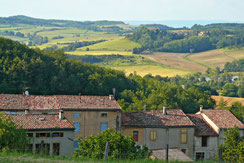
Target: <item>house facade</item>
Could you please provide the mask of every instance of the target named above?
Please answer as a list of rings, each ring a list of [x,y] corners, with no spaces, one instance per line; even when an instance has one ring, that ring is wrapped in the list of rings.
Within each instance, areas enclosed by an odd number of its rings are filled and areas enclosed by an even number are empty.
[[[123,113],[122,118],[122,133],[127,136],[132,135],[137,145],[146,145],[149,149],[153,150],[166,149],[167,145],[171,149],[175,148],[183,152],[188,156],[193,157],[194,149],[193,150],[194,144],[193,145],[194,135],[194,125],[190,119],[186,116],[182,110],[178,109],[172,110],[167,110],[166,109],[162,110],[148,111],[139,112]]]
[[[120,106],[112,95],[108,96],[92,96],[70,95],[53,95],[49,96],[37,95],[27,95],[5,94],[0,94],[0,111],[3,111],[7,114],[16,114],[20,115],[25,114],[33,114],[52,115],[56,115],[62,111],[66,119],[73,124],[75,128],[74,135],[74,148],[78,148],[78,143],[77,139],[80,137],[84,138],[91,135],[96,135],[101,132],[109,128],[113,128],[118,131],[121,130],[121,112],[122,110]]]
[[[15,124],[17,124],[18,128],[20,128],[25,129],[27,133],[27,137],[31,138],[30,139],[29,146],[29,151],[35,153],[51,155],[72,156],[74,150],[73,146],[74,134],[74,127],[68,120],[63,117],[62,113],[59,114],[61,115],[45,115],[37,114],[39,115],[33,114],[5,114],[4,116],[11,118]]]

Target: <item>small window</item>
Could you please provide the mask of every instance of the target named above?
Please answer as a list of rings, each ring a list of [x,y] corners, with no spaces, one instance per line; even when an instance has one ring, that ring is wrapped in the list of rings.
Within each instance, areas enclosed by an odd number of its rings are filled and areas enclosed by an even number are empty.
[[[157,132],[155,131],[150,131],[150,139],[151,141],[155,141],[157,136]]]
[[[206,136],[202,136],[202,147],[207,147],[207,141],[208,137]]]
[[[60,144],[58,143],[53,143],[53,155],[59,155],[60,153]]]
[[[33,133],[27,133],[27,137],[33,137]]]
[[[107,116],[107,113],[101,113],[101,117],[103,118],[107,118],[108,114]]]
[[[74,118],[80,118],[80,113],[74,113],[73,117],[74,115]]]
[[[74,142],[74,149],[78,149],[79,147],[78,142],[79,141],[75,139]]]
[[[36,137],[50,137],[50,133],[36,133]]]
[[[28,144],[28,152],[31,153],[33,152],[33,144]]]
[[[205,154],[204,152],[196,152],[196,155],[195,156],[196,160],[204,160]]]
[[[63,133],[61,132],[59,133],[52,133],[52,137],[63,137]]]
[[[74,125],[75,129],[74,133],[80,133],[80,123],[78,122],[74,122]]]
[[[187,129],[181,129],[181,144],[187,144]]]
[[[133,137],[134,141],[138,142],[139,136],[139,132],[137,131],[133,131]]]
[[[108,127],[108,123],[106,122],[102,122],[101,125],[101,132],[105,131]]]
[[[186,149],[181,149],[182,152],[186,154]]]

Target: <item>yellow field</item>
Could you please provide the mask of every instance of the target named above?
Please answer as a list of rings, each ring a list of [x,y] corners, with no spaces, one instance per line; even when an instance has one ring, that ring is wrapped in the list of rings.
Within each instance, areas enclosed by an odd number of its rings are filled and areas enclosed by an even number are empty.
[[[236,59],[240,59],[244,58],[244,50],[238,50],[239,49],[235,50],[228,51],[222,50],[213,50],[205,52],[199,53],[195,53],[191,55],[188,56],[188,58],[192,60],[200,63],[212,68],[218,67],[223,68],[226,62],[231,62]]]
[[[110,55],[114,54],[127,55],[132,55],[132,52],[126,51],[74,51],[70,52],[65,52],[65,53],[73,55]]]
[[[80,48],[76,50],[80,50],[84,51],[87,47],[92,51],[132,51],[133,48],[140,47],[140,44],[137,43],[124,38],[125,37],[118,37],[120,38],[115,38],[115,39],[99,43],[89,46]]]
[[[229,97],[221,96],[211,96],[211,98],[215,100],[217,105],[218,105],[221,98],[223,98],[224,102],[226,102],[226,106],[232,106],[232,103],[235,102],[239,102],[243,105],[241,106],[244,106],[244,98]]]
[[[129,75],[131,73],[137,72],[135,73],[141,76],[144,76],[148,74],[152,74],[153,76],[158,75],[166,77],[166,76],[171,77],[178,75],[185,75],[189,73],[191,73],[186,71],[175,69],[174,69],[163,67],[159,65],[139,65],[135,66],[127,66],[113,67],[109,67],[113,69],[122,71],[126,73],[126,75]]]

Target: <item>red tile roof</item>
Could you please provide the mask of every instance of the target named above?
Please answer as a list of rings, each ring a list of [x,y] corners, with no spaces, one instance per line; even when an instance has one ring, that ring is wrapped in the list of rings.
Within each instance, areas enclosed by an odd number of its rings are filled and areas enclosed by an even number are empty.
[[[4,94],[0,94],[0,110],[22,110],[26,109],[35,110],[49,110],[70,109],[86,109],[90,110],[95,109],[107,109],[111,110],[112,109],[121,110],[121,108],[119,104],[118,104],[116,100],[111,100],[110,101],[109,96],[82,96],[76,95],[78,96],[72,95],[54,95],[50,96],[36,95],[30,95],[26,96],[26,95]]]
[[[58,104],[59,103],[61,108],[65,110],[66,109],[121,109],[120,105],[118,104],[116,100],[111,100],[110,101],[109,96],[88,96],[70,95],[57,95]]]
[[[228,110],[204,110],[203,109],[202,114],[204,114],[219,128],[233,128],[235,126],[239,128],[240,128],[244,129],[244,124],[240,121]]]
[[[202,116],[203,115],[197,114],[187,114],[187,115],[190,119],[195,125],[195,135],[198,136],[218,136],[218,135],[210,125],[206,122]]]
[[[74,126],[66,119],[60,120],[58,115],[32,115],[34,114],[13,115],[6,114],[4,116],[12,118],[13,122],[17,124],[18,128],[23,127],[21,128],[30,130],[37,129],[42,130],[49,129],[61,129],[59,130],[66,129],[74,129]]]
[[[177,109],[173,110],[167,110],[167,115],[165,115],[163,114],[163,110],[157,110],[151,111],[137,112],[123,113],[122,116],[122,126],[127,127],[153,127],[175,127],[194,126],[194,125],[191,121],[185,114],[181,109]]]

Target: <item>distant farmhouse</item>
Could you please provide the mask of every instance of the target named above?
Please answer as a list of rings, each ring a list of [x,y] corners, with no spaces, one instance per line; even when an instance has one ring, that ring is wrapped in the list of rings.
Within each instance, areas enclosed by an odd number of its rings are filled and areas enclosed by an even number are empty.
[[[149,149],[153,150],[153,155],[160,159],[164,158],[165,153],[165,149],[169,149],[171,159],[189,161],[189,160],[208,159],[214,158],[218,151],[218,145],[222,143],[224,138],[223,131],[229,128],[238,127],[240,131],[240,135],[244,136],[244,124],[237,119],[229,110],[203,110],[201,106],[199,113],[193,114],[186,114],[180,109],[166,109],[165,107],[161,110],[122,113],[122,109],[113,96],[94,96],[72,95],[54,95],[50,96],[34,95],[30,95],[27,91],[24,95],[8,94],[0,94],[0,111],[5,112],[5,116],[10,116],[18,126],[22,126],[27,131],[27,135],[31,140],[29,147],[30,151],[38,153],[43,149],[46,154],[57,155],[72,156],[74,149],[78,149],[78,144],[77,139],[80,137],[84,138],[90,135],[95,135],[109,128],[112,128],[127,136],[132,135],[137,145],[146,145]]]

